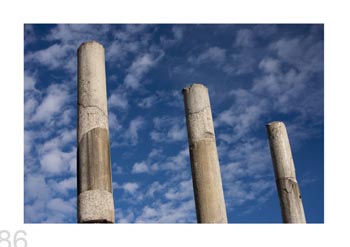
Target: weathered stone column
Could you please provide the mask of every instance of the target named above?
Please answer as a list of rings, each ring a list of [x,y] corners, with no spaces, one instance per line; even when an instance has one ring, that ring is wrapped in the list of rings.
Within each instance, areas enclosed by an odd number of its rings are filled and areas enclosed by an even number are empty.
[[[210,103],[209,99],[208,90],[204,85],[198,84],[192,84],[182,90],[184,98],[190,155],[194,192],[197,216],[198,223],[227,223],[227,217],[223,191],[218,157]]]
[[[82,43],[78,50],[78,128],[77,132],[78,152],[77,158],[78,164],[78,223],[114,223],[114,206],[112,190],[110,151],[108,124],[108,118],[106,88],[105,61],[103,46],[95,41]]]
[[[266,125],[269,140],[271,156],[272,158],[276,182],[279,197],[283,221],[285,223],[306,223],[306,221],[303,207],[299,187],[296,178],[296,174],[289,141],[286,128],[283,122],[272,122]]]

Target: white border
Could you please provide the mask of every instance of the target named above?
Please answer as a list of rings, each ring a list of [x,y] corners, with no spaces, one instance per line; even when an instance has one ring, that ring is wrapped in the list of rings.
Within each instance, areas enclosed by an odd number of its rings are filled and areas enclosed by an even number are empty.
[[[24,229],[27,233],[28,246],[109,246],[113,245],[128,246],[140,245],[153,246],[177,246],[181,245],[206,246],[248,246],[252,245],[267,246],[294,246],[300,242],[300,246],[333,245],[339,243],[343,246],[350,242],[347,236],[348,228],[345,224],[349,221],[349,186],[347,182],[349,169],[349,106],[349,50],[350,40],[348,22],[348,8],[343,1],[333,2],[327,4],[323,1],[273,1],[269,0],[259,1],[186,1],[134,1],[71,1],[63,0],[55,2],[47,1],[7,1],[1,4],[1,88],[1,123],[0,208],[0,230],[8,230],[13,236],[16,231]],[[62,225],[23,225],[23,23],[141,23],[325,23],[325,192],[325,224],[313,225],[278,225],[234,224],[222,226],[196,225]]]

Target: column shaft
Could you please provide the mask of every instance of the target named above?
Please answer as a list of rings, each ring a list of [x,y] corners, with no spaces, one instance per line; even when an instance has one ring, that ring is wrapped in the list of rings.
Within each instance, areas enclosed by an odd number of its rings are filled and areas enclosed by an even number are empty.
[[[276,182],[280,203],[283,221],[285,223],[306,223],[306,221],[299,188],[296,178],[295,168],[287,132],[285,125],[281,122],[272,122],[266,125],[269,140],[271,156],[272,158]]]
[[[77,158],[78,164],[78,223],[114,223],[114,206],[112,190],[110,151],[108,123],[108,117],[106,87],[105,63],[104,50],[103,46],[95,41],[82,43],[77,52],[78,58],[78,128],[77,132],[78,152]]]
[[[183,89],[186,117],[192,174],[197,216],[198,223],[227,223],[227,217],[223,191],[218,157],[210,103],[209,99],[208,90],[204,85],[198,84],[194,84]]]

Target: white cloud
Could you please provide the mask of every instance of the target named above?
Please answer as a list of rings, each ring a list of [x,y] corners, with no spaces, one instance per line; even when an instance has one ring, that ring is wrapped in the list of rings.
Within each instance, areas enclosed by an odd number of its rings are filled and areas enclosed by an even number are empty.
[[[267,38],[276,33],[277,31],[277,25],[265,24],[257,24],[252,30],[256,35],[263,38]]]
[[[74,118],[74,115],[75,111],[71,108],[64,110],[61,116],[60,115],[59,124],[62,125],[67,125],[71,123]]]
[[[245,54],[248,52],[243,52],[238,54],[232,54],[229,58],[231,59],[223,65],[223,71],[228,74],[231,75],[241,75],[243,74],[254,73],[256,61],[252,54]]]
[[[139,188],[139,185],[136,183],[129,182],[125,183],[121,186],[123,190],[124,189],[127,192],[131,194],[135,193],[138,188]]]
[[[44,155],[43,156],[40,161],[42,169],[46,172],[57,174],[61,173],[64,169],[64,164],[65,166],[63,159],[62,154],[61,152],[57,150],[54,150],[49,152]]]
[[[188,58],[189,62],[193,64],[198,65],[206,63],[211,63],[220,64],[224,62],[226,58],[226,50],[218,47],[216,46],[212,47],[211,47],[204,51],[200,54],[196,56],[192,56]]]
[[[259,64],[259,68],[263,70],[264,72],[269,73],[276,73],[280,71],[280,64],[279,60],[269,57],[265,57]]]
[[[168,116],[163,116],[161,117],[157,117],[153,118],[154,130],[151,131],[150,134],[151,139],[157,142],[172,142],[183,141],[185,140],[187,136],[187,132],[184,118]]]
[[[270,49],[276,52],[279,58],[284,62],[296,67],[301,71],[318,72],[323,69],[323,59],[324,61],[323,52],[323,46],[324,48],[323,40],[319,40],[318,36],[311,33],[310,35],[303,37],[297,37],[290,39],[283,38],[275,42],[270,45]],[[320,30],[315,30],[316,33]]]
[[[118,207],[115,211],[115,217],[118,223],[132,223],[134,220],[135,216],[131,209],[127,209],[125,213],[124,212],[122,209],[118,209]]]
[[[44,176],[40,174],[34,175],[30,174],[25,176],[25,184],[24,188],[25,192],[25,201],[27,201],[35,199],[45,200],[45,199],[50,197],[50,195],[51,191],[47,184]]]
[[[29,155],[30,154],[34,144],[35,137],[35,133],[32,131],[25,130],[24,133],[24,155],[25,157]]]
[[[223,140],[227,141],[231,139],[231,141],[236,141],[248,134],[250,130],[257,126],[261,118],[267,111],[269,105],[269,101],[264,97],[255,94],[250,91],[244,89],[234,90],[235,91],[230,92],[234,101],[234,105],[218,114],[214,120],[215,128],[223,126],[228,126],[232,127],[234,135],[233,134],[231,138],[227,138],[227,132],[224,136],[219,132],[217,132],[217,136]]]
[[[97,38],[99,42],[103,41],[106,36],[107,32],[109,31],[110,27],[109,25],[103,25],[89,24],[91,25],[83,24],[60,24],[55,27],[51,29],[50,33],[47,35],[46,39],[49,41],[59,41],[64,44],[68,44],[72,45],[77,48],[81,43],[91,40],[96,40]]]
[[[187,134],[186,126],[184,125],[183,124],[180,128],[180,125],[173,125],[167,134],[167,136],[170,140],[175,141],[182,141],[186,140]]]
[[[125,78],[124,83],[124,85],[128,88],[134,89],[138,89],[140,86],[140,82],[143,78],[145,74],[146,74],[155,66],[157,62],[161,57],[161,55],[155,58],[153,54],[148,53],[146,53],[142,55],[136,58],[136,59],[128,69],[127,71],[128,73]]]
[[[24,106],[25,121],[26,120],[28,120],[36,108],[38,104],[37,100],[34,98],[29,98],[29,99],[25,101]]]
[[[134,54],[140,50],[142,45],[142,43],[137,41],[125,41],[115,40],[110,44],[106,50],[106,60],[110,62],[117,62],[124,63],[128,54]]]
[[[31,204],[25,204],[24,209],[25,207],[24,214],[24,222],[27,223],[40,223],[44,221],[48,216],[46,210],[46,202],[43,200],[36,200]]]
[[[49,201],[47,205],[47,208],[55,212],[57,212],[65,214],[72,214],[76,212],[76,210],[75,208],[70,201],[65,201],[60,198],[54,198]]]
[[[40,158],[40,162],[41,166],[43,172],[46,172],[49,177],[50,174],[50,176],[59,174],[63,174],[69,172],[73,173],[74,171],[72,165],[76,159],[76,153],[74,148],[71,152],[62,152],[61,150],[57,149],[53,149],[48,152],[43,154]]]
[[[67,195],[69,191],[74,190],[77,188],[77,178],[75,175],[74,177],[70,177],[66,179],[60,180],[62,181],[57,182],[54,180],[50,180],[49,183],[51,188],[60,193],[63,195]]]
[[[182,26],[176,25],[177,26],[173,26],[171,30],[172,32],[172,37],[165,36],[161,36],[160,38],[162,45],[163,46],[167,48],[171,46],[175,45],[181,41],[183,39],[184,29]]]
[[[117,174],[122,174],[123,172],[123,167],[122,166],[118,166],[117,164],[115,172]]]
[[[38,146],[38,149],[41,154],[46,153],[49,151],[57,149],[61,149],[67,145],[73,143],[76,139],[76,129],[62,129],[58,131],[57,132],[57,136],[47,140],[42,144]]]
[[[157,101],[157,97],[154,95],[147,97],[142,99],[138,104],[139,107],[144,108],[149,108],[153,106],[156,102]]]
[[[66,88],[64,86],[57,84],[51,84],[47,90],[47,94],[40,104],[37,108],[35,113],[31,119],[30,121],[35,122],[46,122],[50,120],[53,116],[53,115],[61,112],[63,107],[67,102],[69,98],[69,95]]]
[[[296,104],[298,97],[300,100],[302,99],[304,90],[307,86],[309,75],[305,72],[298,72],[294,69],[290,69],[284,73],[272,74],[267,74],[254,80],[252,91],[259,95],[265,95],[268,100],[273,101],[273,106],[275,110],[286,113],[294,109],[300,108],[299,104]]]
[[[116,114],[112,113],[114,112],[109,112],[108,117],[109,128],[110,132],[115,132],[121,129],[122,126],[120,124],[117,118]]]
[[[128,128],[125,133],[124,137],[125,139],[130,141],[131,145],[136,145],[138,141],[138,134],[140,130],[145,123],[145,121],[142,117],[138,117],[132,120],[131,120]]]
[[[178,154],[174,156],[170,156],[159,168],[163,170],[172,170],[174,171],[183,169],[188,163],[189,165],[189,152],[188,147],[181,149]]]
[[[237,177],[241,177],[245,175],[245,170],[241,163],[239,162],[231,162],[233,163],[225,164],[221,164],[221,168],[222,179],[225,181],[232,181],[236,180]]]
[[[164,192],[165,188],[169,185],[167,184],[161,184],[157,181],[155,182],[153,182],[148,188],[146,194],[147,197],[149,197],[153,198],[155,196],[156,192],[157,194],[160,193]]]
[[[149,172],[149,169],[146,163],[144,162],[138,162],[134,164],[132,169],[132,173],[145,173]]]
[[[249,29],[241,29],[237,31],[235,42],[235,45],[239,47],[253,47],[255,44],[254,37],[254,33]]]
[[[122,109],[124,110],[128,108],[128,101],[126,92],[123,92],[119,90],[117,90],[113,92],[108,99],[108,106],[111,108],[117,108]]]
[[[173,34],[176,41],[177,42],[181,40],[182,40],[184,31],[184,28],[181,26],[173,26],[172,31]]]
[[[35,86],[37,78],[36,80],[36,78],[34,74],[32,74],[25,70],[24,73],[24,90],[25,92],[31,90],[36,90]]]
[[[72,142],[75,141],[77,133],[76,134],[76,129],[65,129],[64,131],[63,129],[63,133],[62,131],[60,136],[61,142],[61,144],[62,146]]]
[[[152,149],[148,156],[148,158],[150,158],[159,157],[162,153],[162,149],[158,149],[154,148],[155,149]]]
[[[178,204],[171,202],[163,203],[157,202],[155,206],[145,206],[142,211],[141,215],[136,218],[135,222],[140,223],[183,223],[196,222],[195,213],[194,202],[193,200],[189,200]]]
[[[233,148],[230,149],[227,154],[230,159],[233,163],[240,163],[239,168],[244,169],[245,175],[250,176],[261,174],[271,169],[270,164],[271,162],[270,153],[267,140],[262,139],[258,139],[251,137],[239,142],[239,145],[233,145]]]
[[[123,48],[121,43],[118,41],[116,40],[111,43],[106,51],[106,60],[109,61],[114,61],[119,60],[125,58],[126,54],[126,52]]]
[[[181,181],[178,185],[178,186],[170,188],[165,194],[165,198],[169,199],[170,200],[176,200],[181,201],[186,199],[193,198],[193,186],[192,179],[188,179],[190,180]]]
[[[256,202],[252,206],[246,205],[247,209],[254,208],[256,211],[256,205],[263,203],[270,198],[275,191],[275,186],[274,182],[272,178],[268,179],[258,179],[248,180],[250,179],[231,181],[233,182],[227,182],[226,185],[225,194],[226,204],[230,205],[232,206],[226,209],[231,212],[236,206],[240,206],[248,202],[252,201]]]
[[[68,69],[71,67],[66,65],[69,64],[70,60],[75,58],[69,53],[72,53],[76,50],[74,46],[67,45],[53,44],[53,45],[45,49],[44,49],[30,53],[25,55],[25,62],[37,62],[48,67],[49,69],[53,69],[64,68]]]
[[[35,30],[34,31],[34,26],[30,24],[24,24],[24,44],[25,46],[36,41]]]
[[[125,25],[125,27],[126,31],[133,34],[138,33],[143,33],[147,28],[148,30],[149,26],[148,24],[127,24],[129,25]]]

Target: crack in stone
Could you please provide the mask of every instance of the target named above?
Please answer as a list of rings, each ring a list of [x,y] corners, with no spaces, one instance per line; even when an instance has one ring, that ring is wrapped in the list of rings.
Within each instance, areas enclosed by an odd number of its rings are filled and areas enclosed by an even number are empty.
[[[207,106],[202,109],[198,111],[194,112],[188,112],[189,115],[196,114],[204,111],[206,109],[211,107],[209,106]]]
[[[86,108],[91,107],[89,108],[93,107],[96,108],[102,112],[104,116],[105,115],[107,117],[108,117],[106,113],[99,107],[94,105],[84,105],[80,103],[78,103],[78,106],[83,106],[81,107]]]
[[[216,145],[216,140],[214,135],[210,136],[212,137],[207,137],[207,136],[201,139],[193,141],[189,144],[189,146],[192,150],[194,148],[201,143],[201,142],[206,141],[214,142]]]
[[[283,190],[281,191],[284,191],[289,194],[290,193],[292,193],[293,189],[293,187],[297,185],[298,184],[295,178],[291,177],[283,177],[285,178],[280,178],[276,179],[276,181],[278,184],[280,180],[281,181],[286,180],[287,182],[286,187],[283,186],[281,189]],[[292,187],[289,190],[288,186]]]
[[[291,177],[281,177],[283,178],[278,178],[276,179],[277,181],[282,180],[288,180],[289,181],[297,184],[297,180],[295,178]]]

